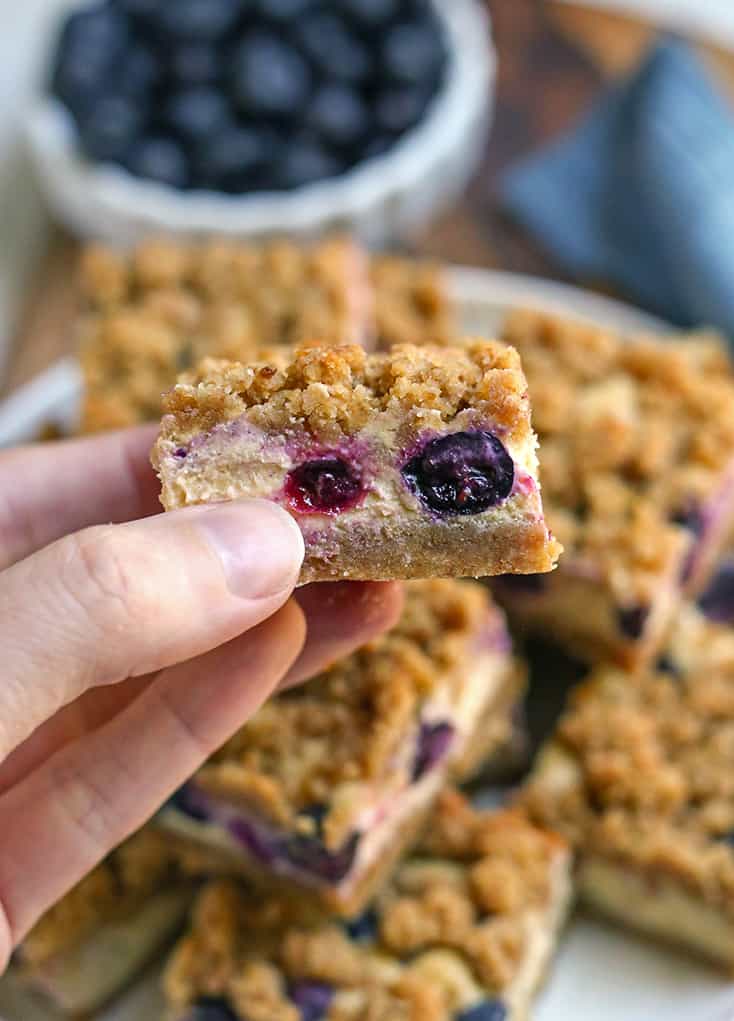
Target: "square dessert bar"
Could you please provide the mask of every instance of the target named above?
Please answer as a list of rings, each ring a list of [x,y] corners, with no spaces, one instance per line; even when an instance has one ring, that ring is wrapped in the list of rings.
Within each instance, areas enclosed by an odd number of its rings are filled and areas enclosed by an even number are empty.
[[[531,1000],[550,963],[570,897],[569,856],[565,841],[530,824],[522,815],[505,810],[494,814],[475,812],[457,793],[445,792],[432,819],[431,834],[415,856],[402,863],[368,912],[344,924],[304,917],[288,899],[264,899],[225,881],[211,883],[201,894],[189,928],[168,962],[164,980],[171,1021],[249,1021],[254,1003],[261,1021],[529,1021]]]
[[[625,339],[598,329],[540,313],[520,312],[509,318],[503,336],[518,348],[529,383],[534,425],[540,438],[540,475],[548,521],[567,551],[554,576],[501,581],[495,591],[517,622],[541,632],[586,658],[609,658],[629,667],[651,661],[660,645],[682,592],[693,593],[702,587],[729,532],[734,514],[734,375],[722,345],[710,336]]]
[[[449,773],[464,778],[486,756],[501,748],[512,736],[512,712],[524,689],[524,676],[513,662],[503,616],[488,600],[484,588],[468,581],[431,580],[407,584],[403,615],[394,629],[302,686],[274,697],[185,785],[159,815],[160,825],[212,853],[212,869],[242,871],[263,882],[289,888],[345,915],[358,910],[412,840]]]
[[[306,248],[282,241],[253,245],[218,242],[197,245],[158,241],[145,243],[129,256],[96,246],[86,250],[81,272],[84,309],[79,332],[79,348],[86,390],[81,426],[85,432],[118,427],[160,418],[161,395],[173,385],[180,372],[207,356],[248,360],[261,348],[317,341],[323,344],[362,343],[369,346],[374,340],[374,321],[368,259],[356,242],[334,237]]]
[[[404,343],[419,345],[452,345],[460,336],[454,305],[449,292],[447,280],[443,269],[434,263],[391,255],[373,257],[371,264],[371,278],[373,289],[375,323],[378,347],[385,349]]]
[[[250,496],[277,501],[296,517],[307,546],[301,582],[346,578],[368,580],[491,575],[551,571],[560,550],[544,521],[536,474],[537,462],[525,380],[516,351],[492,341],[469,341],[461,349],[400,346],[384,354],[368,354],[357,346],[301,348],[296,353],[247,365],[208,361],[167,395],[161,433],[152,457],[162,482],[164,508]]]
[[[185,850],[179,854],[168,837],[148,827],[129,839],[102,862],[41,918],[14,955],[11,971],[12,980],[63,1013],[75,1014],[94,1010],[115,995],[135,977],[175,935],[186,916],[194,891],[183,862],[189,857],[192,874],[196,871],[193,854]]]
[[[578,850],[578,890],[588,904],[621,923],[689,949],[734,970],[734,630],[708,621],[694,606],[685,605],[676,619],[671,642],[653,670],[634,676],[609,666],[600,667],[576,690],[551,742],[542,752],[521,801],[537,822],[557,827]]]

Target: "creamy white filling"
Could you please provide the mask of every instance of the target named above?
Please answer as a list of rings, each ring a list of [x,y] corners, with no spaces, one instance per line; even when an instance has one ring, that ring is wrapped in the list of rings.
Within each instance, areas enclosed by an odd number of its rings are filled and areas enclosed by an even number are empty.
[[[719,910],[697,898],[672,878],[656,875],[653,882],[645,874],[630,867],[592,855],[582,859],[578,874],[578,893],[586,903],[607,916],[642,932],[688,948],[706,957],[730,967],[734,964],[734,920],[731,915]]]
[[[93,1010],[109,999],[135,977],[175,933],[184,920],[190,901],[190,893],[184,889],[172,889],[155,895],[129,918],[101,925],[81,944],[36,965],[19,964],[19,976],[26,985],[45,997],[61,1010],[72,1013]]]

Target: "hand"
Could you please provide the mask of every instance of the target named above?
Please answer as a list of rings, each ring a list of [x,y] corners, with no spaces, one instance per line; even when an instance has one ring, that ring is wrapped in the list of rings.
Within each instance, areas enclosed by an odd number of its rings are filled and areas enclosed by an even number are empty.
[[[298,683],[390,626],[400,611],[400,586],[356,583],[310,586],[291,598],[303,556],[302,537],[293,519],[278,506],[262,501],[241,501],[158,514],[158,485],[147,458],[156,430],[146,427],[106,436],[18,449],[0,455],[0,971],[14,947],[42,913],[116,845],[140,826],[278,687]]]

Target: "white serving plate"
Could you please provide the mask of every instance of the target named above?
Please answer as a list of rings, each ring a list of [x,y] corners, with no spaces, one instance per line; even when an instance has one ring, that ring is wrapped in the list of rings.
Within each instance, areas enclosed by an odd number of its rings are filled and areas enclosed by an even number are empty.
[[[566,931],[556,964],[533,1014],[533,1021],[734,1021],[734,983],[704,964],[578,913]],[[467,331],[488,335],[496,333],[505,314],[515,307],[529,305],[568,314],[626,333],[643,331],[660,332],[670,329],[666,324],[627,305],[567,286],[530,277],[457,267],[450,272],[451,288]],[[78,405],[81,384],[75,363],[70,359],[56,364],[0,407],[0,446],[32,439],[42,425],[50,421],[73,422]],[[161,1021],[162,1009],[155,970],[113,1006],[91,1021]],[[57,1017],[29,1003],[7,982],[0,982],[0,1021],[58,1021]]]

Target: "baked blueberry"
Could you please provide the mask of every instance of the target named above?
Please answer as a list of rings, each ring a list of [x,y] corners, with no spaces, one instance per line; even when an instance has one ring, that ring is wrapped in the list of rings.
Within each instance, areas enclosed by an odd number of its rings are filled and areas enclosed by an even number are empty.
[[[145,137],[133,146],[127,157],[126,165],[133,175],[178,189],[187,188],[189,181],[189,167],[187,158],[181,146],[172,139],[164,137]]]
[[[408,486],[428,509],[440,514],[453,515],[468,515],[480,513],[506,499],[514,485],[514,463],[501,441],[492,433],[487,431],[459,432],[432,440],[403,466],[402,474]]]
[[[180,812],[197,821],[207,821],[209,818],[209,813],[206,808],[204,796],[196,789],[186,784],[173,794],[169,803]]]
[[[724,561],[718,569],[707,588],[699,599],[699,603],[704,613],[712,620],[723,623],[734,624],[734,561]]]
[[[159,30],[169,40],[216,41],[222,39],[235,28],[246,5],[242,0],[178,0],[174,3],[166,0],[159,7],[157,22]]]
[[[322,803],[315,803],[303,809],[298,813],[299,817],[303,817],[310,820],[314,823],[316,833],[319,837],[323,837],[323,823],[328,813],[328,806]]]
[[[374,117],[376,128],[380,131],[396,135],[401,134],[413,127],[420,121],[431,98],[430,90],[420,87],[393,87],[382,90],[376,97],[374,109]]]
[[[433,724],[421,723],[417,751],[413,766],[412,779],[414,783],[444,758],[448,751],[455,733],[453,726],[445,721]]]
[[[650,610],[648,606],[635,605],[625,608],[621,608],[617,611],[618,623],[620,631],[627,637],[634,640],[639,639],[642,635],[648,619]]]
[[[302,980],[291,985],[289,989],[289,997],[299,1009],[301,1013],[301,1021],[321,1021],[328,1010],[334,995],[333,987],[324,983]]]
[[[369,115],[366,107],[358,94],[350,86],[335,84],[328,84],[321,87],[314,95],[306,112],[306,125],[329,144],[341,148],[351,147],[367,135],[369,124]]]
[[[460,1012],[456,1016],[455,1021],[506,1021],[509,1015],[506,1005],[500,1000],[496,999],[487,999],[476,1005]]]
[[[347,82],[356,83],[362,82],[370,73],[372,65],[370,51],[350,29],[343,19],[332,13],[318,12],[305,17],[297,27],[296,31],[302,50],[320,73],[327,77],[340,79]]]
[[[307,138],[295,138],[286,148],[282,159],[277,168],[276,185],[285,189],[295,189],[337,175],[342,169],[342,165],[338,159],[317,141]]]
[[[355,832],[338,851],[328,851],[320,841],[299,835],[290,838],[284,841],[282,851],[290,863],[316,877],[333,884],[341,882],[350,871],[353,865],[360,836]]]
[[[123,159],[142,126],[142,118],[134,102],[122,96],[109,96],[97,99],[80,124],[80,143],[85,154],[92,159],[103,161],[119,161]]]
[[[229,1006],[226,999],[215,997],[200,998],[185,1016],[183,1021],[238,1021],[237,1016]]]
[[[197,186],[237,194],[249,190],[259,182],[263,171],[274,159],[277,143],[275,136],[263,129],[234,124],[225,127],[204,141],[195,159],[195,182]]]
[[[232,93],[235,103],[245,114],[254,116],[292,118],[298,114],[311,89],[311,75],[307,64],[296,50],[273,34],[260,32],[252,34],[238,46],[232,61]]]
[[[376,938],[378,931],[378,918],[374,909],[368,909],[356,918],[345,923],[345,928],[347,933],[352,940],[356,942],[369,942]]]
[[[216,132],[226,125],[231,118],[230,105],[220,91],[207,87],[189,89],[173,94],[164,107],[163,116],[167,124],[176,136],[188,143],[197,143]]]
[[[425,85],[435,81],[441,71],[445,55],[443,40],[436,25],[429,21],[412,21],[401,23],[393,27],[385,38],[382,54],[383,67],[387,76],[399,82],[412,85]]]
[[[169,62],[169,74],[175,83],[185,86],[198,86],[211,84],[217,82],[221,76],[221,57],[216,47],[208,43],[190,42],[177,46],[170,55]]]
[[[290,472],[286,482],[285,493],[292,506],[301,513],[318,513],[331,514],[338,513],[354,506],[365,493],[360,472],[358,468],[337,457],[326,457],[305,462]]]

